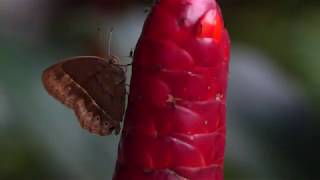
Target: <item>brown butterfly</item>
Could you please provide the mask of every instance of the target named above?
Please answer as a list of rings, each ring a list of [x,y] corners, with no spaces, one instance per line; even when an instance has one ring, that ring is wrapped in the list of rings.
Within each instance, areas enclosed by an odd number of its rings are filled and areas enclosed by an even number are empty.
[[[125,69],[118,62],[116,57],[111,57],[108,59],[92,56],[79,56],[64,60],[61,62],[51,66],[44,71],[42,77],[43,84],[48,93],[66,106],[73,109],[82,127],[93,133],[100,135],[110,135],[114,130],[117,135],[120,130],[120,123],[125,110],[126,87],[125,82]]]

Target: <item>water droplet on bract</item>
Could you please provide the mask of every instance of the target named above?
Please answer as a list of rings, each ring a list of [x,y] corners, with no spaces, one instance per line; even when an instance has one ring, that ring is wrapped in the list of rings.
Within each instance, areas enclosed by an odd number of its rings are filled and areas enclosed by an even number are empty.
[[[205,123],[203,124],[208,125],[208,121],[207,120],[203,122]]]
[[[215,97],[216,101],[222,101],[223,99],[223,94],[219,93],[217,94],[216,95],[216,99]]]

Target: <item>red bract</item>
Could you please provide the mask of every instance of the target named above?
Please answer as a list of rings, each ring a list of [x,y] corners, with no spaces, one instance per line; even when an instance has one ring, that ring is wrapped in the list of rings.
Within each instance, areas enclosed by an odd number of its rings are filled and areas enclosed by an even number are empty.
[[[219,8],[214,0],[161,0],[153,8],[145,23],[144,28],[136,49],[133,64],[133,69],[129,99],[121,140],[119,147],[117,165],[113,179],[118,180],[175,180],[179,179],[204,180],[222,180],[225,142],[225,108],[230,44],[228,34],[224,27],[222,16]]]

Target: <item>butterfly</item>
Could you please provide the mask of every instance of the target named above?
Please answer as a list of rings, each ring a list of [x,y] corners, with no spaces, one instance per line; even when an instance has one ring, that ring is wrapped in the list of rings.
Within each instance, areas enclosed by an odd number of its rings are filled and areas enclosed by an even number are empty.
[[[103,136],[113,133],[113,130],[117,135],[120,131],[120,125],[125,109],[126,87],[125,68],[119,64],[118,58],[114,56],[106,59],[104,58],[93,56],[80,56],[62,60],[62,61],[47,68],[42,75],[42,82],[47,93],[74,111],[80,123],[81,127],[92,133]]]

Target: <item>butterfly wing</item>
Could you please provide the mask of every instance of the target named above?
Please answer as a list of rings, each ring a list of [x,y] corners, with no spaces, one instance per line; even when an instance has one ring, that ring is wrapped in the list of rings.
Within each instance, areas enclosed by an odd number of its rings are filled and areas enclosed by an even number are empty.
[[[125,87],[125,73],[122,67],[110,63],[99,57],[75,57],[54,65],[45,70],[42,77],[43,84],[48,93],[66,106],[73,109],[82,127],[93,133],[100,135],[107,135],[113,132],[119,133],[120,129],[120,124],[125,108],[125,96],[126,92]]]

